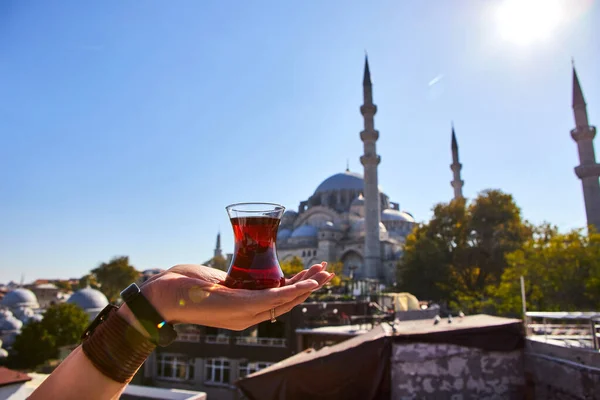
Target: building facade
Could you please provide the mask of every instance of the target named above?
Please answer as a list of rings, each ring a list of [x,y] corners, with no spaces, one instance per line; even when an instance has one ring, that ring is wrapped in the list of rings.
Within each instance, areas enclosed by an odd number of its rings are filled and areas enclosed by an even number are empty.
[[[298,331],[307,328],[322,326],[341,325],[356,316],[367,316],[371,314],[369,302],[361,301],[351,302],[323,302],[305,303],[295,308],[290,312],[277,318],[277,322],[266,321],[242,331],[234,331],[194,325],[177,325],[178,336],[175,342],[165,348],[157,347],[134,378],[133,383],[152,386],[206,392],[208,399],[235,400],[244,398],[234,385],[237,380],[289,357],[308,346],[336,344],[339,340],[328,340],[321,343],[303,342]]]

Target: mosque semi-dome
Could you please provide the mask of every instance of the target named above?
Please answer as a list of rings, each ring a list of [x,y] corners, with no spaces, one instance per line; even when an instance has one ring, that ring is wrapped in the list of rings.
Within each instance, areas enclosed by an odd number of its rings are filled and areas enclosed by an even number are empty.
[[[387,209],[382,211],[381,220],[384,221],[398,221],[415,223],[414,218],[408,213],[401,211],[393,209]]]
[[[282,229],[280,229],[277,234],[277,240],[285,240],[289,238],[292,234],[292,232],[290,229],[284,228]]]
[[[30,290],[23,288],[17,288],[6,294],[2,300],[0,301],[0,305],[12,309],[22,307],[39,308],[39,304],[36,295]]]
[[[328,221],[324,223],[320,228],[321,231],[338,231],[341,230],[337,227],[336,227],[334,223],[330,221]]]
[[[97,290],[90,287],[87,287],[79,290],[69,297],[66,303],[74,304],[87,311],[88,310],[103,309],[109,303],[105,295],[101,292]]]
[[[22,328],[23,324],[23,322],[18,319],[11,314],[12,315],[0,317],[0,332],[5,331],[18,331]]]
[[[312,238],[314,237],[316,238],[318,234],[318,229],[315,227],[311,225],[301,225],[301,226],[295,229],[291,235],[292,238],[303,238],[308,237]]]

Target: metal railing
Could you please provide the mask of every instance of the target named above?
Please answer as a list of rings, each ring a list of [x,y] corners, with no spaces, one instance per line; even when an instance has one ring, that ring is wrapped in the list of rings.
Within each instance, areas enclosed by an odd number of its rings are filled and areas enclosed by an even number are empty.
[[[197,333],[178,333],[178,335],[176,339],[176,341],[181,342],[200,342],[201,335]]]
[[[230,338],[229,336],[221,335],[204,335],[205,341],[205,343],[218,344],[229,344]]]
[[[540,340],[549,341],[558,341],[567,347],[576,347],[592,349],[598,351],[600,347],[600,313],[596,312],[525,312],[525,326],[527,336]]]
[[[278,347],[286,347],[287,343],[286,338],[266,338],[246,336],[241,336],[235,338],[235,344],[239,345],[250,346],[255,346]]]

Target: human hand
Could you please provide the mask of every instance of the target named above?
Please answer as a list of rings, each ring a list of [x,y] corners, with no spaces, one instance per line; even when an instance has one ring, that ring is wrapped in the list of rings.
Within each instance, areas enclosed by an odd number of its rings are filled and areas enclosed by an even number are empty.
[[[258,290],[231,289],[223,285],[227,273],[216,269],[197,265],[178,265],[153,277],[143,284],[141,289],[144,294],[166,321],[173,323],[188,323],[237,330],[241,330],[271,318],[270,310],[274,308],[276,317],[288,312],[295,306],[305,301],[312,292],[329,282],[335,275],[325,270],[327,263],[311,265],[311,267],[286,280],[285,286],[278,288]]]

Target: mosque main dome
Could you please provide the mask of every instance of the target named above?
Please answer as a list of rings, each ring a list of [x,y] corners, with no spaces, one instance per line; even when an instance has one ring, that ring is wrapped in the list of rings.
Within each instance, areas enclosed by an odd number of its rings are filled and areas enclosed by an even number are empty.
[[[315,194],[319,193],[345,190],[363,192],[364,190],[364,180],[363,175],[347,170],[346,171],[332,175],[326,179],[319,185],[315,191]],[[382,192],[382,188],[380,186],[378,191]]]

